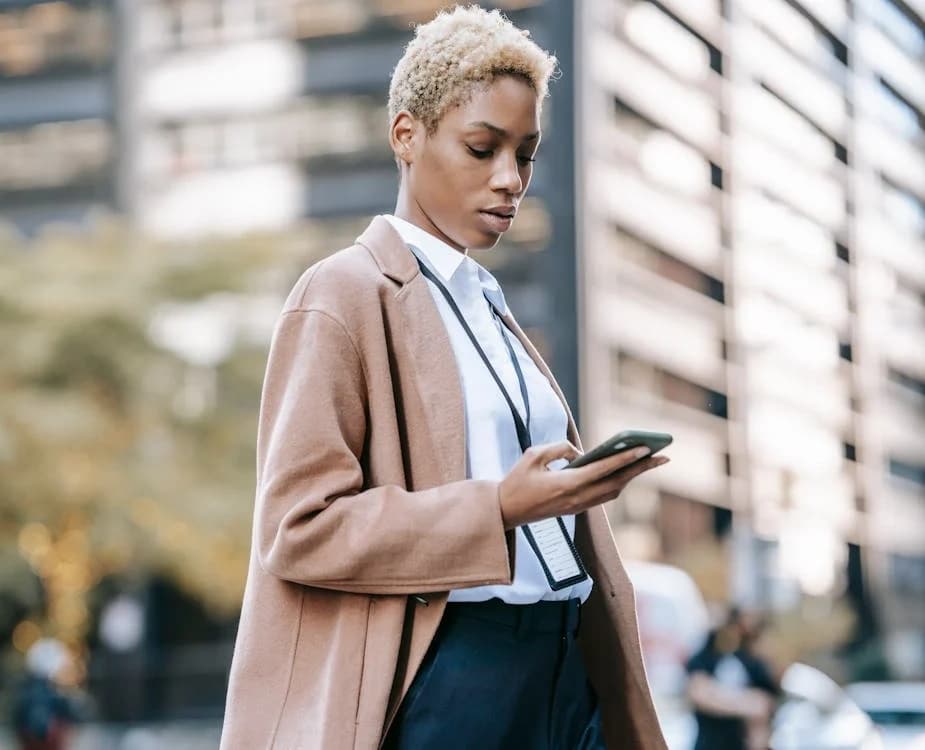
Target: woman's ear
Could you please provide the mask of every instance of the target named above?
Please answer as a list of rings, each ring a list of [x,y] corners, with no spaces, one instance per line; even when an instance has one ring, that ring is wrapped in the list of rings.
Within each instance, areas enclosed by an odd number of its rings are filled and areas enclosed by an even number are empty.
[[[407,110],[402,110],[396,115],[391,124],[389,138],[391,147],[396,159],[410,165],[413,161],[413,149],[419,128],[419,124]]]

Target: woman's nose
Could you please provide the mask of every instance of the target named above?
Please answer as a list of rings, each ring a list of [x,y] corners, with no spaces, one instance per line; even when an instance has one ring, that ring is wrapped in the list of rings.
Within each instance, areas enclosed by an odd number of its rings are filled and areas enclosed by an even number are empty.
[[[523,183],[518,166],[516,155],[500,155],[496,162],[496,167],[492,176],[492,182],[491,187],[495,190],[503,190],[513,195],[519,194],[523,188]]]

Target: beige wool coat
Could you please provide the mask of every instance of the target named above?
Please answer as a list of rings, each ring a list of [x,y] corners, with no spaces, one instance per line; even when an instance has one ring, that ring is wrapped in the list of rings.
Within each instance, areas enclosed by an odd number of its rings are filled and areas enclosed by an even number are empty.
[[[417,262],[388,221],[377,217],[353,245],[310,267],[296,283],[275,328],[263,389],[258,431],[256,503],[249,570],[231,669],[221,750],[366,750],[380,747],[387,728],[438,627],[451,588],[512,582],[514,536],[503,529],[497,482],[466,479],[463,391],[448,335]],[[576,517],[576,544],[594,580],[593,592],[583,608],[579,638],[592,684],[599,695],[608,750],[665,750],[641,658],[633,589],[619,557],[603,509],[597,508]],[[507,322],[562,398],[547,367],[512,317]],[[577,445],[580,439],[569,415],[569,439]]]

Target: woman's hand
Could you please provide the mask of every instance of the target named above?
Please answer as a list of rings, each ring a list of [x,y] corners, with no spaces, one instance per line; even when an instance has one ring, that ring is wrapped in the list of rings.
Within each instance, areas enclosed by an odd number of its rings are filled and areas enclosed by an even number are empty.
[[[617,497],[633,478],[670,460],[665,457],[653,457],[633,463],[650,452],[648,448],[638,448],[621,452],[579,468],[560,470],[549,470],[546,465],[558,459],[572,460],[581,454],[569,441],[530,447],[500,484],[500,500],[502,516],[507,530],[524,524],[562,515],[576,514]]]

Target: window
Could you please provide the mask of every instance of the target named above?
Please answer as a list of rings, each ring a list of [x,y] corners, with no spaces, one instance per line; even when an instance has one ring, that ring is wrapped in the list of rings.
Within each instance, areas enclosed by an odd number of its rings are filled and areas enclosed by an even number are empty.
[[[889,459],[889,473],[893,476],[920,485],[925,486],[925,465],[916,464],[892,458]]]
[[[157,155],[149,170],[155,175],[170,170],[182,172],[191,169],[208,169],[275,161],[303,161],[321,158],[329,160],[377,149],[386,154],[386,145],[379,136],[379,128],[385,117],[381,102],[373,99],[334,97],[302,99],[288,110],[228,120],[220,119],[179,123],[163,127],[152,145]]]
[[[744,0],[743,4],[747,9],[747,13],[772,36],[790,48],[804,59],[835,76],[843,74],[836,62],[844,64],[847,54],[846,46],[833,36],[797,3],[789,3],[778,0],[771,2],[767,0]]]
[[[614,389],[618,390],[623,387],[628,387],[636,391],[651,394],[673,403],[699,410],[723,419],[728,419],[728,401],[725,394],[700,385],[690,380],[670,372],[656,365],[623,352],[614,352],[615,365],[614,369],[618,374],[618,382],[614,382]]]
[[[710,46],[688,26],[653,3],[647,2],[637,2],[630,5],[622,19],[624,33],[635,45],[681,78],[697,84],[707,80],[713,65],[713,52]]]
[[[899,554],[891,554],[890,559],[890,575],[892,586],[897,592],[921,595],[925,593],[925,557]]]
[[[911,192],[900,187],[881,174],[881,188],[883,195],[883,207],[890,220],[900,225],[909,231],[916,234],[925,234],[925,203]]]
[[[289,22],[293,12],[293,0],[161,0],[149,3],[143,8],[143,21],[140,25],[143,46],[149,50],[194,47],[202,45],[227,43],[287,34]]]
[[[658,495],[656,526],[661,536],[662,548],[661,553],[667,557],[683,554],[688,549],[702,543],[715,532],[714,508],[691,498],[686,497],[661,490]],[[671,626],[666,623],[666,629]]]
[[[77,122],[47,123],[23,130],[0,132],[0,190],[17,190],[55,188],[99,177],[110,161],[112,148],[112,132],[103,120],[86,120]]]
[[[859,5],[866,10],[868,17],[886,34],[912,57],[921,57],[925,52],[925,30],[920,26],[903,10],[891,0],[859,0]]]
[[[891,367],[888,371],[888,377],[889,381],[898,385],[902,388],[910,393],[921,397],[925,397],[925,381],[919,379],[899,371]]]
[[[26,8],[0,13],[0,76],[12,77],[30,75],[56,68],[95,67],[105,64],[111,59],[113,47],[111,14],[107,6],[101,2],[92,2],[79,7],[61,1],[36,4]]]
[[[875,92],[875,105],[877,114],[888,123],[892,125],[903,134],[913,138],[920,134],[925,127],[925,118],[887,81],[879,76]]]
[[[636,237],[622,229],[616,229],[619,239],[618,244],[622,252],[621,258],[654,272],[664,278],[722,303],[725,298],[725,287],[721,280]]]
[[[806,164],[823,169],[832,167],[832,158],[847,162],[847,154],[845,146],[821,130],[803,110],[796,106],[771,85],[763,81],[758,87],[744,94],[747,98],[742,103],[754,108],[754,112],[746,116],[746,122],[769,139],[796,155],[804,157]]]

